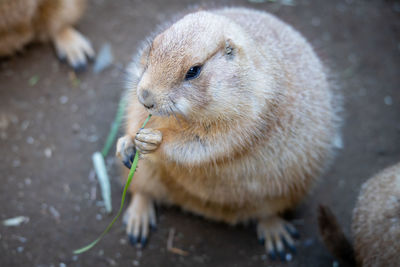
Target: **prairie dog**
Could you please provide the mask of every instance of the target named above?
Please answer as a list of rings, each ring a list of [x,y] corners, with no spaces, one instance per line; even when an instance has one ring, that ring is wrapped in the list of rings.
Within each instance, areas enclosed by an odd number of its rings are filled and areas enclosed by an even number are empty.
[[[145,45],[129,68],[128,101],[126,135],[117,141],[117,154],[128,167],[135,148],[141,152],[142,158],[132,183],[132,201],[126,213],[127,231],[134,243],[139,240],[146,242],[149,229],[147,224],[155,224],[153,202],[170,203],[207,218],[234,224],[254,219],[258,221],[257,234],[273,259],[277,253],[283,258],[285,254],[283,236],[290,249],[294,249],[295,227],[279,217],[279,213],[294,206],[306,196],[333,156],[333,140],[337,134],[339,121],[332,91],[321,63],[306,40],[294,29],[268,13],[241,8],[226,8],[188,14],[151,40],[150,44]],[[139,129],[149,112],[154,115],[144,129]]]
[[[82,15],[86,5],[86,0],[0,0],[0,57],[9,56],[20,50],[27,44],[33,41],[46,41],[51,40],[55,47],[58,57],[62,60],[66,60],[74,69],[79,70],[85,67],[88,58],[94,57],[94,52],[89,40],[71,26],[79,20]]]
[[[367,267],[370,266],[399,266],[400,260],[400,163],[385,169],[365,182],[362,186],[353,212],[352,225],[352,233],[354,240],[354,245],[353,247],[344,235],[333,214],[327,207],[320,207],[319,214],[319,225],[322,238],[324,242],[332,253],[342,261],[354,265]]]

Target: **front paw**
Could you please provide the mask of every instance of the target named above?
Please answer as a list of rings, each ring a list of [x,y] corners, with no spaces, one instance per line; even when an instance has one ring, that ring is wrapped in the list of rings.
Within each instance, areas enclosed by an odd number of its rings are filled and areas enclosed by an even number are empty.
[[[133,161],[136,150],[131,136],[127,135],[118,139],[117,143],[116,156],[121,159],[125,166],[129,169],[130,169]]]
[[[162,134],[160,131],[148,128],[143,128],[145,129],[140,129],[136,136],[134,141],[135,143],[136,148],[141,152],[139,153],[145,154],[153,152],[158,148],[161,143],[162,139]]]

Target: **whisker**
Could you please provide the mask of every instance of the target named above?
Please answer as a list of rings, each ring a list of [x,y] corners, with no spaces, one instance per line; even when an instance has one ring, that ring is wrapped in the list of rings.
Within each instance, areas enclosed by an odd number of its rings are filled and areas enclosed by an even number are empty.
[[[180,121],[177,116],[175,112],[171,106],[170,104],[169,106],[170,111],[171,109],[172,114],[175,118],[179,126],[181,126]]]
[[[185,116],[182,112],[177,106],[175,101],[173,100],[171,96],[169,96],[169,98],[171,102],[172,103],[174,108],[178,110],[178,112],[184,116]],[[171,109],[173,113],[176,118],[177,121],[180,126],[181,126],[180,122],[177,116],[175,111],[171,108]]]

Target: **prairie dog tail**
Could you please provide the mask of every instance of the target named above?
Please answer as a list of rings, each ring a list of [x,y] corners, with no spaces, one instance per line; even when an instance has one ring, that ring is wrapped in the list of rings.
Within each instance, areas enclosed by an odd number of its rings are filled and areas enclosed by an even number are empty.
[[[337,221],[335,216],[330,209],[331,208],[321,205],[320,204],[318,211],[318,221],[319,231],[322,238],[323,242],[328,249],[340,262],[346,266],[356,266],[353,247],[352,245],[344,234],[340,226]]]

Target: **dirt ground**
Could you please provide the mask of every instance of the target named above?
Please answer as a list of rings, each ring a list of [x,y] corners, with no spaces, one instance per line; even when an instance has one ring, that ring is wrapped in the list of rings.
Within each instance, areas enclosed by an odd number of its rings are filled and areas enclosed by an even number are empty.
[[[232,227],[207,221],[173,208],[159,208],[158,213],[158,230],[151,234],[148,246],[143,250],[129,245],[120,219],[109,233],[93,250],[75,257],[71,251],[95,239],[113,218],[104,211],[100,190],[92,171],[91,154],[102,148],[123,90],[124,75],[120,67],[126,66],[141,40],[161,22],[192,5],[192,1],[186,1],[92,0],[89,9],[77,28],[89,37],[97,50],[105,43],[111,44],[115,65],[100,74],[94,74],[91,68],[75,77],[68,67],[57,60],[50,45],[30,45],[25,52],[10,59],[0,61],[0,220],[20,216],[28,217],[29,221],[15,227],[0,226],[0,266],[246,266],[332,266],[334,259],[319,241],[316,220],[316,208],[321,202],[331,206],[349,235],[351,214],[361,183],[377,171],[400,160],[400,1],[344,1],[280,0],[255,3],[244,1],[204,2],[204,6],[240,5],[271,12],[293,25],[309,39],[342,88],[345,102],[344,148],[339,152],[336,160],[313,193],[295,212],[293,221],[301,233],[297,253],[289,263],[269,262],[262,246],[258,244],[253,227]],[[112,197],[114,213],[118,210],[122,189],[119,179],[118,165],[112,155],[107,160],[112,180]],[[188,255],[182,256],[166,251],[168,232],[175,228],[174,246],[186,250]]]

